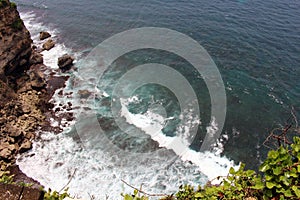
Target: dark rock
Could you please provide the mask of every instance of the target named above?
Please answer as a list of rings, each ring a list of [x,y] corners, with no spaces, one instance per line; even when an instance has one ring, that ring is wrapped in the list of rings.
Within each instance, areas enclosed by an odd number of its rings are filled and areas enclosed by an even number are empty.
[[[41,39],[39,40],[43,40],[48,38],[51,37],[51,34],[45,31],[41,31],[43,32],[40,32],[39,38]]]
[[[63,90],[60,90],[58,93],[58,95],[62,96],[63,94]]]
[[[54,94],[56,90],[61,88],[65,87],[65,83],[68,79],[69,77],[56,76],[53,76],[49,77],[49,79],[47,83],[47,92],[51,97]]]
[[[49,51],[51,49],[55,46],[55,42],[51,39],[47,40],[43,45],[42,44],[43,50],[45,50]]]
[[[20,197],[20,200],[43,200],[44,194],[41,190],[25,187],[24,188],[22,194]]]
[[[74,58],[71,56],[67,54],[64,55],[58,58],[58,65],[60,69],[64,72],[70,69],[71,69],[71,68],[73,65]]]

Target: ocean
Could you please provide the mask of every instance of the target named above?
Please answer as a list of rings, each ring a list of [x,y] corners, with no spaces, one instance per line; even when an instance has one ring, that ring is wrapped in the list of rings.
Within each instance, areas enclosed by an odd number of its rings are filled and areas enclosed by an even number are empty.
[[[78,71],[70,74],[74,80],[84,78],[76,86],[70,81],[64,91],[76,93],[80,90],[94,88],[96,95],[90,102],[83,102],[74,96],[70,99],[57,95],[52,98],[57,104],[72,101],[74,107],[84,105],[85,109],[74,110],[78,119],[82,119],[77,126],[75,121],[59,135],[44,133],[40,136],[45,140],[36,142],[32,151],[22,156],[18,162],[22,170],[46,186],[59,190],[71,179],[69,186],[72,194],[89,198],[89,194],[101,199],[108,195],[111,199],[121,198],[119,193],[131,191],[122,180],[139,187],[143,184],[143,190],[155,193],[170,193],[176,191],[180,184],[204,184],[208,180],[220,175],[225,175],[231,165],[237,167],[239,162],[245,162],[248,168],[256,169],[265,157],[268,149],[262,144],[273,128],[284,126],[293,106],[299,117],[300,111],[300,64],[300,2],[289,0],[285,1],[229,0],[224,1],[168,0],[129,1],[123,0],[98,1],[92,0],[86,1],[70,0],[36,1],[16,0],[22,18],[30,31],[34,41],[38,41],[38,33],[43,30],[50,31],[57,42],[56,48],[44,53],[45,64],[53,68],[57,68],[56,61],[58,56],[68,52],[76,56]],[[172,30],[196,41],[205,49],[220,73],[226,94],[226,116],[223,129],[218,122],[214,123],[211,111],[213,107],[211,91],[205,79],[197,74],[188,59],[167,51],[163,44],[161,49],[153,49],[145,48],[128,52],[115,60],[104,72],[100,80],[95,69],[87,67],[90,56],[96,46],[117,34],[130,30],[144,30],[143,27],[151,27],[155,30]],[[134,72],[137,67],[149,63],[161,64],[170,67],[185,77],[190,88],[164,87],[150,82],[127,92],[140,74],[156,72],[150,78],[164,76],[160,69],[147,71],[147,68]],[[219,131],[221,135],[211,152],[200,152],[205,135]],[[186,97],[188,104],[194,100],[190,94],[195,94],[197,105],[186,109],[181,108],[180,96],[188,89],[194,90]],[[95,138],[84,138],[79,132],[88,132],[85,127],[98,129],[98,122],[105,133]],[[127,98],[117,98],[119,114],[110,106],[114,103],[114,89],[121,86]],[[188,139],[180,142],[185,150],[178,152],[169,146],[170,140],[175,138]],[[162,42],[170,40],[177,44],[177,40],[166,34]],[[186,56],[192,56],[194,48],[187,47]],[[127,41],[123,41],[121,49],[130,49]],[[137,73],[136,77],[124,76],[129,72]],[[173,83],[178,83],[179,79],[167,77]],[[81,136],[81,143],[74,139],[76,134]],[[97,117],[85,116],[87,110]],[[153,40],[159,40],[160,36],[153,33]],[[139,38],[146,37],[147,32]],[[88,82],[96,85],[88,86]],[[223,98],[216,95],[217,100]],[[93,127],[93,121],[97,126]],[[188,134],[195,132],[193,136]]]

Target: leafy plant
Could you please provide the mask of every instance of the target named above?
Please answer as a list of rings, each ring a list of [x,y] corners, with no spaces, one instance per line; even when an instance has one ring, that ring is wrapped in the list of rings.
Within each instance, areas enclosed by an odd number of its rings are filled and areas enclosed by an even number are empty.
[[[285,147],[281,146],[278,150],[275,151],[273,150],[268,153],[268,157],[260,167],[260,171],[265,174],[265,182],[266,186],[265,191],[265,199],[268,199],[270,197],[276,197],[282,199],[300,199],[300,161],[299,163],[300,157],[300,137],[294,137],[294,143],[289,146]]]
[[[13,181],[13,177],[15,176],[11,175],[8,175],[8,172],[4,173],[0,178],[0,183],[7,184],[13,184],[14,182]]]
[[[63,193],[60,194],[59,192],[55,191],[51,191],[51,189],[47,190],[49,191],[45,193],[44,196],[44,200],[62,200],[66,198],[66,197],[70,197],[70,195],[68,193],[68,188],[66,188]]]

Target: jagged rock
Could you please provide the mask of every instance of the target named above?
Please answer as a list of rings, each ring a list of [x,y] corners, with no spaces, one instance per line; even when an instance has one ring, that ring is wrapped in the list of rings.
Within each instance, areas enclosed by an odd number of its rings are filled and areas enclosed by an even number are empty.
[[[71,69],[71,68],[73,65],[74,58],[71,56],[67,54],[64,55],[58,58],[58,65],[60,69],[64,72],[70,69]]]
[[[43,32],[40,32],[39,38],[41,39],[39,40],[43,40],[48,38],[51,37],[51,34],[45,31],[41,31]]]
[[[32,88],[36,89],[37,88],[41,88],[45,87],[46,83],[44,76],[44,74],[39,70],[33,70],[35,71],[30,71],[29,76],[30,76],[30,80]]]
[[[49,51],[51,49],[55,46],[55,42],[51,39],[47,40],[43,45],[42,44],[43,50],[45,50]]]
[[[19,152],[22,153],[27,151],[31,149],[32,147],[32,142],[28,140],[25,139],[23,143],[20,145]]]
[[[42,64],[43,62],[43,58],[41,54],[35,51],[34,50],[30,58],[30,63],[31,65],[36,64]]]

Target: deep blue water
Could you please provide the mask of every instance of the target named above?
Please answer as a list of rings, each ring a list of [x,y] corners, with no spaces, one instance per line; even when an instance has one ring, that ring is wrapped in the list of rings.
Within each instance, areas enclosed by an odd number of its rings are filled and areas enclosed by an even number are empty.
[[[183,33],[198,41],[209,53],[219,68],[226,88],[228,108],[224,132],[229,133],[229,140],[226,144],[224,153],[234,160],[246,162],[250,166],[257,165],[260,154],[264,155],[266,151],[262,144],[268,133],[273,127],[283,124],[289,116],[291,105],[300,113],[300,15],[300,1],[289,0],[283,1],[275,0],[271,1],[245,0],[208,1],[188,0],[166,0],[162,1],[154,0],[143,1],[133,0],[90,0],[86,1],[72,0],[54,0],[50,1],[26,0],[16,0],[19,8],[22,12],[34,11],[41,21],[49,26],[58,29],[60,33],[59,40],[75,51],[88,51],[107,38],[115,34],[132,28],[145,27],[151,26],[169,28]],[[175,63],[171,55],[168,61],[162,61],[166,57],[164,52],[157,52],[151,60],[166,63]],[[135,58],[141,63],[145,61],[147,53],[140,52],[132,55],[131,59]],[[204,97],[202,107],[209,106],[209,98]],[[192,75],[189,81],[193,81]],[[181,63],[178,58],[176,62]],[[233,130],[238,130],[238,134]]]

